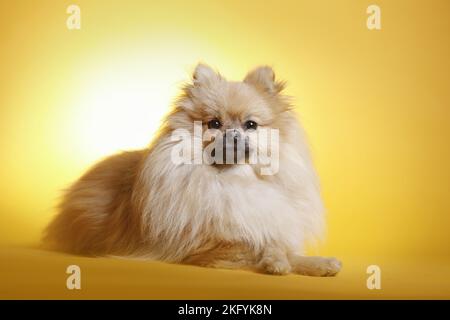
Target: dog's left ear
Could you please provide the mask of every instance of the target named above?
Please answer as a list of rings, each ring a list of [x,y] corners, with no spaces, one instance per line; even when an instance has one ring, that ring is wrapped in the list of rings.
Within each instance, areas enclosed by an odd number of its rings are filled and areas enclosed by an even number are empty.
[[[267,93],[272,94],[277,94],[283,90],[285,86],[284,82],[275,80],[275,74],[272,68],[268,66],[262,66],[255,69],[248,73],[243,82],[250,84],[254,86],[258,89]]]

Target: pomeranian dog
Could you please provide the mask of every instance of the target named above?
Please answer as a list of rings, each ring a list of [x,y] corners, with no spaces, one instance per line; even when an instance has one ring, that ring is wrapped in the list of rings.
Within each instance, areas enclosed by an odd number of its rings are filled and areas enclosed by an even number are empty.
[[[209,267],[248,269],[271,274],[283,274],[294,273],[312,276],[334,276],[340,271],[341,264],[336,258],[304,256],[304,247],[308,240],[318,239],[323,231],[324,221],[323,210],[318,183],[301,128],[288,97],[282,94],[285,84],[276,80],[273,70],[266,66],[254,69],[241,82],[229,81],[207,65],[199,64],[195,69],[191,82],[185,86],[171,113],[167,116],[157,136],[148,148],[114,155],[96,164],[67,190],[59,206],[59,213],[46,230],[45,241],[54,249],[80,255],[133,257]],[[260,137],[264,132],[271,136],[270,145]],[[209,131],[211,144],[201,136]],[[182,138],[190,135],[191,140]]]

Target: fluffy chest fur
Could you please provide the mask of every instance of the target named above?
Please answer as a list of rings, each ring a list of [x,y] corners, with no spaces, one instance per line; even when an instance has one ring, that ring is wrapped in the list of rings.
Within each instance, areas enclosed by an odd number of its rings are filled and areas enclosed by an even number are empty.
[[[144,191],[146,195],[145,204],[142,209],[143,224],[147,227],[146,233],[158,249],[152,250],[167,259],[177,259],[211,239],[223,241],[244,243],[258,250],[270,243],[278,243],[283,246],[300,251],[311,224],[311,215],[304,216],[304,207],[310,201],[299,186],[297,192],[300,197],[294,197],[286,186],[287,181],[278,180],[282,177],[268,181],[257,175],[251,165],[238,165],[222,170],[209,165],[176,165],[167,160],[169,147],[160,144],[147,158],[141,174],[145,187]]]

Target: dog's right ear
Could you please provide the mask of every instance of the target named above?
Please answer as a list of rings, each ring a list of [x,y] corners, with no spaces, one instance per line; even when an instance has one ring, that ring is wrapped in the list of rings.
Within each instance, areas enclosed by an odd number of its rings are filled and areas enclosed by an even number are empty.
[[[199,63],[196,67],[194,72],[193,75],[193,82],[194,86],[207,86],[213,83],[218,81],[222,78],[219,73],[215,71],[209,66],[205,64],[201,63]]]
[[[194,101],[198,97],[202,96],[202,92],[209,89],[211,85],[223,79],[220,74],[215,71],[209,66],[203,63],[199,63],[196,67],[192,75],[192,83],[186,83],[183,87],[184,94],[180,96],[177,102],[178,106],[179,106],[186,111],[191,112],[196,112],[197,107]]]

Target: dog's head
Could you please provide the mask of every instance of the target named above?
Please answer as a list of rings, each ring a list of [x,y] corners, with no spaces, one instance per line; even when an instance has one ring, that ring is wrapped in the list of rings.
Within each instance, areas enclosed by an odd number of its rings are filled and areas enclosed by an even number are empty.
[[[183,95],[177,102],[177,107],[170,119],[169,124],[173,130],[182,128],[196,134],[193,130],[193,122],[201,123],[202,129],[202,134],[214,139],[203,138],[203,147],[207,144],[211,146],[211,141],[215,142],[214,146],[210,148],[209,153],[214,159],[212,163],[236,164],[238,162],[249,158],[258,147],[259,132],[264,131],[269,134],[271,129],[284,130],[280,124],[280,115],[290,108],[285,97],[280,93],[284,87],[284,82],[276,81],[274,71],[268,66],[259,67],[248,73],[243,81],[228,81],[222,76],[207,65],[199,64],[194,71],[192,82],[185,86]]]

